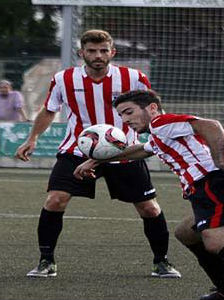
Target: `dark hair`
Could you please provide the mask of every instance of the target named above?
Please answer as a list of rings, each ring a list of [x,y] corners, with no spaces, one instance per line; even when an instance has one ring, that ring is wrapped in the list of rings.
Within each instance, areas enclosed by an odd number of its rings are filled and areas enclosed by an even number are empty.
[[[150,104],[152,103],[156,103],[158,107],[159,110],[162,111],[161,100],[160,96],[153,90],[151,89],[147,91],[141,90],[131,91],[123,93],[114,100],[113,105],[115,108],[121,103],[130,101],[133,102],[138,105],[142,108],[144,108]]]
[[[89,42],[96,43],[107,42],[111,43],[110,44],[112,48],[114,43],[111,36],[107,31],[95,29],[91,29],[93,30],[89,30],[85,32],[84,32],[81,38],[81,48],[84,48],[84,45]]]

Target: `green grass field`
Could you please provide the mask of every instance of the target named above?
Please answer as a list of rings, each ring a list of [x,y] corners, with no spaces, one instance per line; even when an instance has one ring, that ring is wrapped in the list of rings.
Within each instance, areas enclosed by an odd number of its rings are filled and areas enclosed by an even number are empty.
[[[170,232],[169,259],[183,275],[182,279],[154,279],[149,276],[152,264],[152,253],[142,231],[142,223],[131,204],[122,203],[116,200],[110,200],[104,180],[99,180],[97,186],[97,195],[95,201],[84,198],[73,198],[70,203],[65,215],[63,232],[60,237],[56,251],[56,259],[58,266],[58,276],[54,278],[27,278],[26,273],[36,266],[39,256],[36,231],[38,222],[39,213],[46,196],[46,187],[49,171],[41,170],[0,169],[0,189],[1,193],[0,226],[1,245],[0,258],[0,300],[141,300],[145,299],[160,300],[188,300],[199,299],[200,295],[208,292],[211,283],[204,273],[199,267],[194,256],[176,240],[173,233],[176,225],[191,210],[190,204],[182,199],[178,181],[171,173],[152,173],[153,183],[157,189],[158,200],[166,215]]]

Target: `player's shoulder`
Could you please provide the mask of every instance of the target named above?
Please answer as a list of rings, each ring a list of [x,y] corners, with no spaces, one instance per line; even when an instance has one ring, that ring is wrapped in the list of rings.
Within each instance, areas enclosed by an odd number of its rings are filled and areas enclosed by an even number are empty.
[[[141,72],[141,71],[132,67],[126,66],[127,65],[116,64],[112,64],[110,65],[113,70],[118,70],[123,71],[121,70],[132,72]]]
[[[126,66],[124,65],[120,65],[112,64],[111,66],[112,74],[116,76],[117,74],[121,74],[123,76],[131,76],[132,79],[136,79],[144,83],[147,79],[147,77],[141,70],[133,68],[133,67]]]
[[[151,127],[154,128],[158,127],[175,123],[186,122],[197,119],[197,117],[192,115],[182,114],[162,114],[154,118],[151,122]]]

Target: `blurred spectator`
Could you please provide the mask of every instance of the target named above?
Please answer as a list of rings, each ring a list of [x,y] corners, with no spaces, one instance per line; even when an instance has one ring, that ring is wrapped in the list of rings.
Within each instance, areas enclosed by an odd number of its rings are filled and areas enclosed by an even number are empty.
[[[1,80],[0,83],[0,121],[28,121],[23,106],[24,108],[24,100],[23,96],[19,91],[15,91],[12,89],[12,85],[10,81],[6,80]]]

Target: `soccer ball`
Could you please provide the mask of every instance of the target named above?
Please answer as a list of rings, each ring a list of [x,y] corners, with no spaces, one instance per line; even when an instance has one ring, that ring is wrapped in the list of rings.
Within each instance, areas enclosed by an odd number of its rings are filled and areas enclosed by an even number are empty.
[[[127,140],[124,132],[120,129],[111,125],[107,124],[98,124],[89,127],[82,131],[78,138],[78,146],[81,152],[86,156],[90,158],[97,159],[107,159],[111,158],[120,153],[124,150],[127,145]]]

